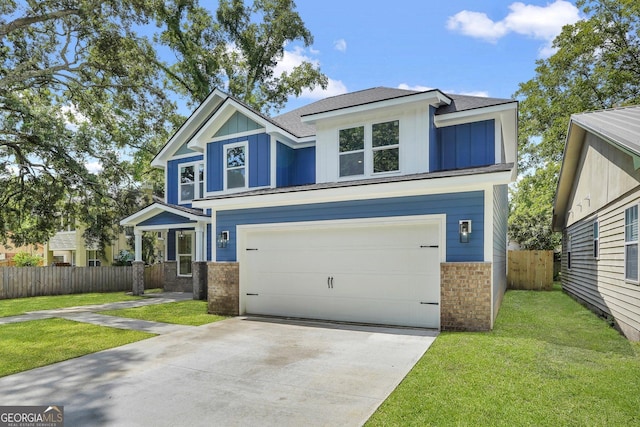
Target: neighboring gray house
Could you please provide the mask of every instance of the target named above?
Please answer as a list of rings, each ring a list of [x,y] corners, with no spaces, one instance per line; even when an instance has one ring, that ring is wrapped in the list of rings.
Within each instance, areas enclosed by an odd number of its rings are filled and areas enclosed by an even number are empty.
[[[572,115],[554,204],[553,225],[554,231],[563,231],[562,284],[564,290],[599,314],[615,321],[615,325],[628,339],[640,341],[640,297],[638,235],[640,193],[640,106],[636,106]]]

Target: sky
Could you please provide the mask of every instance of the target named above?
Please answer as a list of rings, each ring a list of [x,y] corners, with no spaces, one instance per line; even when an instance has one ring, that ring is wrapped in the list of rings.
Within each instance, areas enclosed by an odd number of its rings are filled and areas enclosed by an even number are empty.
[[[330,80],[326,90],[307,91],[299,98],[291,98],[282,113],[322,98],[379,86],[424,90],[436,88],[444,92],[511,99],[520,84],[535,76],[536,60],[546,58],[553,53],[552,40],[560,32],[563,25],[574,23],[583,17],[573,1],[526,0],[522,2],[498,0],[296,0],[296,9],[314,37],[314,43],[307,48],[295,43],[286,46],[284,56],[277,70],[287,70],[304,60],[320,65],[321,70]]]

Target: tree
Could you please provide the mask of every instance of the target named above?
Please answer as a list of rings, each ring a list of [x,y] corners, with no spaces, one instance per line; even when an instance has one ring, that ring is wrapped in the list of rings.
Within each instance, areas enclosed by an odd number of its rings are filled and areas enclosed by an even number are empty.
[[[635,0],[581,0],[577,2],[587,18],[572,25],[565,26],[552,45],[558,50],[551,57],[537,61],[536,74],[534,78],[520,85],[515,95],[520,101],[519,145],[520,157],[520,170],[527,174],[535,173],[531,180],[545,179],[546,190],[539,190],[547,196],[534,199],[543,206],[535,206],[534,212],[551,213],[553,198],[547,197],[556,188],[558,167],[561,161],[569,121],[571,114],[633,104],[640,102],[640,3]],[[510,226],[519,228],[518,235],[528,235],[521,232],[532,218],[519,215],[510,217]],[[517,204],[530,199],[527,195],[519,195],[519,191],[529,191],[528,186],[519,184],[512,196],[512,204]],[[524,210],[517,205],[511,208],[512,216]],[[545,236],[540,242],[549,242],[556,238]],[[538,221],[550,221],[550,216],[541,216]],[[551,233],[550,227],[537,231]]]
[[[178,91],[190,97],[191,103],[197,105],[216,87],[221,88],[259,111],[265,112],[281,110],[290,95],[299,96],[305,88],[312,89],[318,86],[326,89],[327,79],[315,64],[304,61],[291,71],[276,75],[276,66],[283,57],[286,44],[298,41],[306,47],[312,44],[314,39],[296,10],[293,0],[255,0],[249,7],[241,0],[220,0],[216,15],[217,21],[193,0],[178,0],[161,8],[159,18],[167,25],[157,39],[175,52],[179,60],[176,64],[165,68],[172,86]]]
[[[258,0],[249,8],[241,1],[221,1],[218,13],[219,23],[194,0],[105,0],[44,0],[37,2],[23,0],[0,3],[0,207],[0,242],[6,241],[8,230],[17,245],[46,241],[56,230],[61,216],[73,216],[86,225],[85,240],[104,247],[114,236],[114,226],[120,218],[138,209],[145,199],[136,180],[147,180],[156,185],[160,174],[149,174],[148,163],[172,132],[185,119],[176,115],[175,94],[170,89],[177,88],[195,104],[203,100],[214,86],[221,86],[258,109],[279,108],[289,94],[298,94],[304,88],[326,83],[326,78],[312,64],[302,64],[291,75],[275,76],[273,70],[287,42],[297,40],[309,44],[312,38],[294,9],[294,2],[286,0]],[[168,47],[179,57],[175,64],[169,64],[156,53],[160,43]],[[99,170],[89,169],[90,164],[99,164]]]
[[[43,259],[39,256],[30,254],[26,252],[19,252],[14,256],[12,260],[17,267],[21,267],[38,266],[42,265]]]
[[[120,153],[143,148],[153,133],[165,130],[167,117],[173,113],[175,106],[165,95],[159,71],[140,60],[141,56],[155,58],[155,52],[149,40],[135,35],[135,27],[149,22],[154,12],[153,3],[134,0],[72,0],[66,1],[46,0],[38,2],[4,2],[0,7],[0,204],[0,241],[6,241],[9,230],[16,245],[46,241],[56,228],[60,212],[74,211],[87,226],[86,237],[102,244],[109,241],[113,221],[106,228],[107,212],[118,206],[119,193],[131,188],[130,166]],[[100,164],[101,172],[91,172],[86,166],[91,163]]]

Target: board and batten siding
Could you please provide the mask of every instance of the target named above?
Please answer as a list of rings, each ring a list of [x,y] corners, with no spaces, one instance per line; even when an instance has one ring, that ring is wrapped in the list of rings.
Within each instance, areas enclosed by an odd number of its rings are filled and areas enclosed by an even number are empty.
[[[174,204],[178,204],[179,198],[179,181],[180,165],[188,163],[199,162],[203,161],[203,155],[199,154],[193,156],[185,157],[168,161],[167,166],[165,179],[166,195],[167,203]],[[191,203],[184,203],[181,205],[190,207]]]
[[[569,226],[563,233],[563,240],[561,272],[563,290],[579,300],[585,303],[597,313],[615,319],[616,325],[630,340],[640,340],[640,285],[625,281],[624,219],[625,209],[640,202],[640,194],[635,192],[614,202],[591,215]],[[599,259],[594,258],[593,247],[593,222],[599,220]],[[571,269],[568,268],[568,253],[569,239],[571,248]]]
[[[507,185],[499,185],[494,186],[493,199],[493,276],[493,288],[492,292],[493,298],[493,321],[496,318],[502,299],[507,287],[507,245],[508,207],[508,189]]]
[[[447,262],[484,262],[484,190],[467,192],[393,198],[337,202],[223,211],[216,212],[216,235],[224,230],[230,231],[230,239],[226,248],[218,248],[216,252],[217,262],[236,262],[236,245],[237,239],[236,226],[244,224],[262,224],[364,218],[370,218],[438,214],[446,215]],[[469,243],[459,243],[459,221],[463,219],[472,219],[473,231]]]

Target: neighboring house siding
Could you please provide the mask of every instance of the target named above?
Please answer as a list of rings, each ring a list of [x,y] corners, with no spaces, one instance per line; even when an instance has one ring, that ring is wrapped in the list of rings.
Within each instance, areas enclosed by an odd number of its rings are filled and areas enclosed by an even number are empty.
[[[270,137],[265,133],[233,138],[226,140],[208,143],[206,151],[206,191],[211,192],[222,191],[224,187],[223,172],[224,174],[224,146],[227,144],[248,141],[249,177],[249,187],[270,186]]]
[[[230,240],[227,248],[217,250],[217,261],[236,261],[236,245],[237,239],[236,226],[243,224],[261,224],[291,222],[384,217],[436,214],[446,214],[446,262],[480,262],[484,260],[484,191],[471,192],[353,201],[250,209],[223,211],[217,213],[217,233],[226,230],[231,232]],[[470,243],[459,243],[458,223],[463,219],[471,219],[473,223],[473,232]]]
[[[640,202],[640,195],[636,192],[628,196],[620,199],[565,229],[563,237],[562,280],[563,290],[584,302],[599,314],[615,318],[617,325],[629,339],[640,340],[640,285],[625,281],[624,221],[625,209]],[[599,220],[599,259],[594,259],[593,248],[593,221]],[[571,237],[571,269],[568,269],[567,256],[567,240]]]
[[[493,316],[495,320],[499,308],[505,291],[507,286],[506,280],[507,270],[507,235],[508,213],[508,189],[507,185],[494,186],[493,213]]]
[[[174,204],[178,204],[179,200],[179,185],[178,181],[180,166],[181,164],[199,161],[203,159],[202,155],[193,156],[167,161],[166,183],[167,193],[166,195],[167,203]],[[190,204],[182,204],[185,206],[190,206]]]
[[[299,149],[293,149],[281,143],[277,143],[277,170],[276,187],[283,187],[315,183],[315,147],[310,147]]]
[[[495,120],[490,120],[444,127],[437,129],[436,148],[431,150],[430,163],[430,170],[434,171],[466,168],[490,165],[495,163]]]

